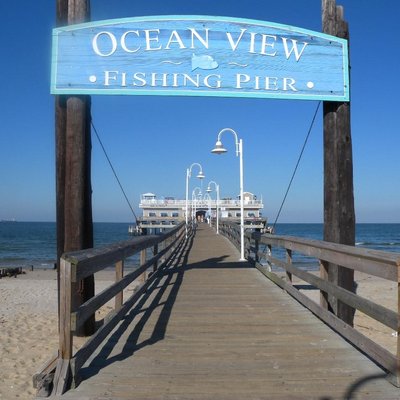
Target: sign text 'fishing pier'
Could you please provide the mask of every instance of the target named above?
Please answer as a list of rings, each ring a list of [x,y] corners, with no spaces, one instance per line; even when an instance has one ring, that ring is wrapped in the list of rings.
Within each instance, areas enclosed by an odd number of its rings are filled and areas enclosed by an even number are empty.
[[[155,16],[93,22],[53,29],[53,50],[51,90],[53,94],[99,94],[164,95],[243,97],[284,98],[316,100],[349,101],[348,52],[347,41],[333,36],[275,23],[235,18],[202,16]]]

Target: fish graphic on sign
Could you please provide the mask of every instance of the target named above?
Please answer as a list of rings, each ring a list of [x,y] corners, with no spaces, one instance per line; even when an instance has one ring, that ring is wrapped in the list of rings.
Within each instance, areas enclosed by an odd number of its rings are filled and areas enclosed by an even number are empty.
[[[203,55],[197,56],[194,54],[192,54],[192,71],[193,71],[198,68],[200,69],[209,70],[218,68],[219,64],[215,61],[213,57],[208,55]]]

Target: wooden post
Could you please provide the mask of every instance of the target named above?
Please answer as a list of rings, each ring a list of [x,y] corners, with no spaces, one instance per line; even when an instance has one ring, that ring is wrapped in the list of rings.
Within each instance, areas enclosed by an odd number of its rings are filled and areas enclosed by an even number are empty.
[[[59,309],[59,356],[54,377],[53,386],[54,384],[52,395],[61,395],[67,390],[71,382],[71,369],[70,364],[73,354],[73,337],[71,329],[71,318],[72,306],[71,289],[72,285],[71,278],[71,264],[62,259],[60,262],[61,266],[60,281],[61,301]]]
[[[56,146],[56,209],[57,231],[57,258],[58,272],[59,270],[59,264],[61,256],[64,251],[64,205],[65,183],[65,170],[66,116],[66,96],[55,96],[55,128],[56,136],[55,140]],[[68,24],[68,0],[57,0],[56,9],[56,26],[59,27]]]
[[[116,263],[116,282],[118,282],[122,280],[124,275],[124,260],[122,260]],[[123,291],[120,291],[115,297],[115,311],[119,311],[122,307],[123,303]]]
[[[350,102],[332,102],[324,101],[323,111],[324,117],[324,240],[336,243],[351,245],[355,245],[355,220],[353,186],[352,143],[351,138],[350,115]],[[323,32],[328,34],[347,39],[349,37],[347,24],[343,19],[343,8],[336,6],[335,0],[322,0],[322,8]],[[323,266],[322,275],[327,275],[329,281],[350,291],[354,291],[354,271],[336,265],[331,264]],[[329,307],[339,318],[353,326],[354,309],[329,295],[328,299]]]
[[[320,267],[320,277],[328,282],[329,278],[328,280],[329,263],[321,259],[319,263]],[[327,310],[329,309],[328,294],[327,292],[321,290],[320,293],[320,306],[325,309]]]
[[[397,311],[398,315],[397,322],[397,347],[396,351],[397,363],[397,374],[396,379],[397,387],[400,387],[400,268],[398,265],[397,274],[398,274],[397,279]]]
[[[57,256],[59,261],[61,253],[93,247],[93,234],[91,192],[91,147],[90,124],[90,96],[57,96],[56,101],[56,151],[57,241]],[[88,21],[90,12],[89,0],[57,0],[57,25],[74,24]],[[74,308],[94,296],[94,277],[90,276],[77,285],[73,300]],[[89,335],[95,332],[95,321],[94,314],[77,334],[82,335]]]
[[[252,235],[254,239],[254,257],[255,265],[259,264],[259,250],[260,236],[261,236],[260,232],[256,232],[252,234]]]
[[[288,265],[292,265],[292,250],[290,249],[286,249],[286,261]],[[287,271],[286,272],[286,279],[288,283],[292,284],[292,273]]]
[[[397,370],[393,380],[394,380],[396,386],[400,388],[400,268],[398,265],[397,272],[397,311],[398,315],[397,322],[397,337],[396,356]]]
[[[158,244],[155,244],[153,247],[153,257],[155,257],[158,253]],[[153,273],[157,271],[158,267],[158,260],[154,262],[153,267]]]
[[[146,263],[147,259],[147,252],[146,254],[147,249],[142,249],[140,253],[140,266],[144,265]],[[144,284],[146,282],[147,276],[147,271],[144,271],[141,276],[141,280]]]
[[[58,311],[59,319],[60,317],[60,260],[64,250],[64,211],[65,175],[65,165],[66,117],[66,100],[65,96],[55,96],[55,131],[56,161],[56,213],[57,261]],[[68,0],[56,0],[56,26],[59,27],[67,24],[68,20]]]
[[[267,253],[270,257],[272,254],[272,245],[268,244],[267,246],[268,250],[267,249]],[[267,262],[268,266],[268,271],[271,272],[272,270],[272,265],[269,261]]]

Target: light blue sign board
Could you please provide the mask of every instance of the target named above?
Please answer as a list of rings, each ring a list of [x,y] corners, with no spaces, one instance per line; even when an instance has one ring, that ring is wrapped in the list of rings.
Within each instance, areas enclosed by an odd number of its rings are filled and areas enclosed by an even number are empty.
[[[94,22],[53,29],[52,71],[51,92],[55,94],[171,95],[198,96],[250,97],[292,99],[349,101],[348,49],[346,40],[320,33],[275,23],[235,18],[203,16],[152,16]]]

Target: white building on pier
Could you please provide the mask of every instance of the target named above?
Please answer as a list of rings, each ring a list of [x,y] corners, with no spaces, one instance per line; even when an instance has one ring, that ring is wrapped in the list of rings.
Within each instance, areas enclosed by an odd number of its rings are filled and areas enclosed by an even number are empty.
[[[139,207],[142,209],[142,215],[138,220],[138,227],[140,232],[145,232],[149,229],[159,229],[170,228],[185,220],[186,216],[186,200],[177,199],[170,197],[164,197],[158,200],[156,195],[152,193],[146,193],[141,196]],[[198,221],[215,220],[218,208],[220,221],[231,221],[240,224],[240,197],[235,199],[227,198],[220,199],[218,202],[207,194],[204,196],[196,196],[188,201],[188,216],[189,220],[194,218]],[[255,195],[249,192],[244,192],[244,223],[245,229],[264,230],[266,225],[266,219],[262,217],[263,201],[257,199]]]

